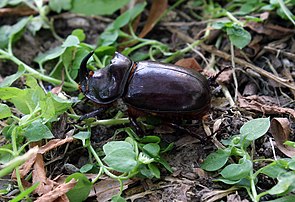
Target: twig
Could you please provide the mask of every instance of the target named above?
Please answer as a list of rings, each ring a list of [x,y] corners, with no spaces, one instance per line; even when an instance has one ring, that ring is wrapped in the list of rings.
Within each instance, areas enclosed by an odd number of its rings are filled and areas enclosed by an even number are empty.
[[[287,87],[293,90],[295,90],[295,87],[294,82],[291,82],[287,79],[281,78],[277,76],[276,76],[269,72],[264,70],[257,66],[245,61],[245,60],[235,57],[234,60],[237,64],[241,65],[241,66],[249,68],[263,76],[264,76],[275,81],[283,86]],[[208,52],[213,53],[219,57],[220,57],[226,60],[230,60],[231,56],[228,54],[222,51],[216,49],[215,47],[206,45],[204,44],[200,44],[201,48]]]
[[[235,63],[247,68],[249,68],[263,76],[264,76],[275,81],[283,86],[287,87],[293,90],[295,90],[295,86],[294,82],[291,82],[287,79],[281,78],[277,76],[276,76],[269,72],[264,70],[259,67],[248,62],[242,59],[235,57],[234,60]],[[206,45],[203,42],[202,44],[201,42],[200,47],[206,51],[214,54],[217,56],[229,61],[231,60],[231,55],[215,48],[214,46]],[[173,28],[168,28],[169,31],[173,33],[177,34],[177,36],[186,42],[191,43],[193,43],[195,40],[183,33],[178,30],[172,29]]]
[[[295,60],[295,54],[290,52],[288,52],[281,50],[276,49],[270,46],[266,46],[262,48],[268,51],[274,53],[278,53],[282,55],[287,57],[288,58],[292,60]]]

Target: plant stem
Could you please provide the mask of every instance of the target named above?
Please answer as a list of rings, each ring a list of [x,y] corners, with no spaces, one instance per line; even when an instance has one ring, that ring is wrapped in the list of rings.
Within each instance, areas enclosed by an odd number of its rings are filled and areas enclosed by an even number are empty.
[[[55,85],[59,85],[63,82],[61,80],[53,78],[49,76],[42,74],[26,64],[13,55],[11,54],[10,54],[2,49],[0,49],[0,55],[2,55],[8,59],[12,61],[16,64],[19,65],[23,65],[27,72],[32,73],[35,78],[40,79],[47,82],[51,83]],[[75,83],[64,82],[64,86],[70,88],[74,89],[78,89],[78,85],[79,84]]]
[[[236,18],[229,12],[227,10],[226,14],[228,18],[239,25],[243,27],[243,23],[241,22]]]
[[[91,124],[91,128],[92,127],[99,125],[118,125],[128,123],[131,121],[127,118],[120,118],[118,119],[112,119],[98,120]]]
[[[11,142],[13,150],[14,157],[17,157],[18,155],[17,142],[16,138],[17,134],[17,127],[15,127],[12,132],[11,138]],[[19,166],[17,166],[16,168],[15,166],[15,170],[17,181],[18,187],[22,193],[24,190],[24,188],[21,181],[21,177],[19,171]]]
[[[14,155],[14,152],[12,150],[4,148],[0,148],[0,151],[10,153],[12,155]]]

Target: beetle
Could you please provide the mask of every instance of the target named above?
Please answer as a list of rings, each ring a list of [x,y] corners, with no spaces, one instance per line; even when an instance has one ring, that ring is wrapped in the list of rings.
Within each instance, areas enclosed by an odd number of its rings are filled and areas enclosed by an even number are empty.
[[[82,61],[79,69],[80,89],[85,96],[96,103],[105,106],[92,114],[83,116],[83,119],[99,113],[107,108],[108,104],[112,103],[121,98],[128,108],[129,119],[144,114],[173,119],[177,117],[188,119],[198,119],[208,112],[210,107],[211,97],[209,82],[201,73],[191,68],[186,68],[170,64],[166,64],[158,62],[146,61],[135,62],[116,51],[109,65],[101,69],[94,71],[88,70],[86,66],[88,61],[95,52],[90,52]]]

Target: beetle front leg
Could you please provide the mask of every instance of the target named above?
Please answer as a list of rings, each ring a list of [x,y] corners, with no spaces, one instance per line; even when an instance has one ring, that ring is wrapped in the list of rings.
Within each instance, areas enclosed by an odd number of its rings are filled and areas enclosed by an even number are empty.
[[[83,121],[82,120],[98,116],[102,114],[102,113],[106,111],[107,108],[106,107],[102,107],[96,110],[81,116],[79,119],[79,121]]]
[[[136,134],[140,137],[141,137],[145,136],[145,132],[144,131],[140,126],[136,119],[137,118],[135,118],[131,116],[129,116],[129,118],[131,125],[135,128],[136,132]]]

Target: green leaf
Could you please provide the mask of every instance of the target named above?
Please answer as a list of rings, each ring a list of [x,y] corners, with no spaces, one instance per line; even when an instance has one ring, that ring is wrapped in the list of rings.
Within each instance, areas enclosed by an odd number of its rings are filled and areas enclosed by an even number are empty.
[[[81,42],[85,40],[86,36],[83,30],[81,29],[76,29],[72,31],[71,35],[78,37],[79,41]]]
[[[66,111],[70,108],[73,102],[72,100],[69,100],[65,98],[63,98],[57,95],[50,92],[46,95],[50,96],[53,102],[54,107],[55,111],[55,115],[58,116],[65,112]]]
[[[5,79],[0,83],[0,87],[7,87],[9,86],[15,81],[19,78],[25,73],[25,69],[23,65],[19,65],[21,66],[18,66],[18,70],[15,74],[5,77]]]
[[[215,171],[219,169],[225,165],[228,160],[229,156],[230,156],[231,152],[229,149],[225,149],[225,150],[220,149],[215,152],[208,155],[204,161],[201,166],[201,168],[207,171]]]
[[[170,173],[173,173],[173,171],[168,162],[164,159],[160,157],[161,158],[157,159],[157,163],[158,162],[164,166],[166,170],[167,169]]]
[[[57,58],[63,54],[65,50],[65,48],[59,46],[57,47],[52,49],[44,53],[39,54],[34,60],[36,62],[41,65],[46,62],[53,59]]]
[[[0,119],[6,118],[11,116],[12,114],[10,108],[5,104],[0,103]]]
[[[11,102],[13,103],[18,110],[25,114],[29,114],[38,106],[40,101],[46,98],[45,92],[43,90],[38,84],[35,78],[30,76],[27,76],[27,80],[26,83],[30,88],[24,89],[22,93],[15,97],[11,98]]]
[[[239,180],[248,176],[249,176],[250,172],[252,169],[252,163],[251,161],[246,159],[242,159],[240,164],[231,164],[225,167],[220,173],[224,178],[235,181],[235,180]]]
[[[267,201],[270,202],[294,202],[295,200],[295,195],[290,195],[286,196],[273,200]]]
[[[13,159],[13,155],[11,153],[1,150],[0,151],[0,163],[3,164],[4,164],[12,160]],[[12,145],[10,144],[6,144],[0,147],[0,148],[5,149],[13,151],[12,150]]]
[[[49,98],[47,94],[47,98],[43,100],[40,100],[39,103],[42,113],[42,117],[46,119],[46,120],[55,119],[56,116],[55,111],[54,105],[52,100],[50,96]]]
[[[279,162],[276,161],[269,164],[261,169],[260,172],[261,173],[262,173],[274,179],[278,177],[281,173],[284,173],[288,171],[285,169],[284,168]]]
[[[52,10],[58,13],[62,12],[60,11],[63,10],[67,10],[71,9],[71,0],[61,0],[63,1],[57,0],[50,0],[49,2],[49,6],[51,9]]]
[[[78,75],[79,67],[80,69],[80,64],[83,59],[89,52],[84,48],[68,47],[64,53],[63,52],[62,58],[64,66],[67,68],[71,78],[74,79],[76,79]]]
[[[232,44],[238,48],[242,49],[243,48],[250,43],[251,39],[251,34],[242,27],[234,24],[232,27],[230,27],[226,28],[227,35],[228,35],[230,40]]]
[[[111,202],[126,202],[126,200],[122,197],[119,195],[115,195],[113,196],[112,197]]]
[[[3,87],[1,88],[0,89],[0,99],[5,100],[11,99],[11,98],[19,96],[25,93],[24,91],[18,88],[12,87]]]
[[[36,120],[27,126],[24,130],[24,135],[28,140],[29,141],[36,142],[34,141],[39,141],[43,139],[49,139],[54,138],[53,134],[51,132],[48,127],[41,122],[41,120]]]
[[[120,172],[128,172],[132,170],[136,167],[137,163],[136,159],[136,155],[131,144],[127,142],[121,141],[114,141],[108,143],[103,146],[103,150],[106,155],[104,159],[103,159],[108,165],[109,166],[116,170]]]
[[[295,142],[291,141],[286,141],[285,140],[284,145],[289,146],[295,148]]]
[[[83,165],[80,169],[81,174],[82,173],[86,173],[91,170],[94,166],[91,164],[87,164]]]
[[[78,37],[77,36],[69,35],[66,39],[62,45],[63,49],[64,48],[75,46],[78,46],[80,42]]]
[[[146,164],[142,164],[140,165],[139,166],[139,173],[145,177],[150,179],[154,177],[153,172],[152,174],[151,170],[148,169]]]
[[[286,193],[290,193],[288,192],[294,191],[295,187],[295,173],[293,172],[282,173],[278,178],[278,183],[273,187],[269,190],[267,192],[272,195],[276,195]]]
[[[159,156],[160,148],[160,146],[156,143],[150,143],[143,146],[143,151],[147,153],[147,154],[153,156],[151,157],[155,157]]]
[[[0,8],[1,8],[5,7],[8,3],[8,0],[1,0],[0,3]]]
[[[5,25],[0,27],[0,48],[4,48],[8,46],[9,41],[14,42],[18,40],[21,36],[23,31],[27,24],[31,19],[31,17],[27,18],[24,18],[20,20],[15,24],[11,26]]]
[[[135,152],[133,151],[128,150],[124,149],[120,149],[115,151],[114,151],[109,154],[103,159],[107,164],[109,166],[115,170],[121,172],[129,172],[133,170],[136,166],[137,165],[136,156]]]
[[[82,1],[78,0],[73,0],[72,5],[71,11],[75,13],[79,13],[87,15],[108,15],[112,14],[117,10],[127,4],[130,0],[114,0],[110,1],[100,0],[92,1],[94,0],[86,0]]]
[[[72,178],[76,179],[77,183],[74,188],[67,192],[67,196],[71,202],[80,202],[86,200],[92,188],[92,184],[84,174],[78,173],[74,173],[66,178],[65,182],[69,182]]]
[[[218,179],[214,181],[220,182],[224,182],[223,183],[231,185],[237,184],[243,179],[236,180],[232,180],[221,178]]]
[[[218,179],[213,181],[222,182],[226,184],[232,185],[236,185],[242,187],[249,187],[251,186],[251,182],[247,179],[245,178],[238,180],[232,180],[221,178]]]
[[[231,26],[232,26],[232,22],[228,20],[224,21],[220,21],[214,22],[212,24],[212,28],[217,29],[222,29],[230,25]]]
[[[147,165],[149,166],[148,167],[151,172],[153,175],[154,176],[159,179],[160,177],[160,170],[159,169],[155,164],[151,163]]]
[[[249,121],[243,125],[240,129],[240,132],[242,136],[246,137],[247,140],[252,141],[264,135],[268,130],[270,126],[270,119],[268,118],[258,118]]]
[[[80,139],[82,141],[84,148],[86,145],[86,140],[88,140],[90,138],[91,134],[89,131],[82,131],[78,132],[76,135],[72,136],[77,139]]]
[[[99,37],[98,44],[98,46],[107,46],[113,44],[117,39],[119,35],[119,30],[113,29],[109,29],[105,30]]]
[[[117,39],[119,35],[119,29],[126,25],[141,13],[144,9],[146,5],[146,2],[142,3],[137,4],[134,8],[133,8],[125,12],[118,17],[113,23],[109,25],[105,31],[100,35],[98,42],[98,46],[107,46],[114,43]]]
[[[161,139],[160,137],[156,136],[145,136],[139,140],[141,143],[160,143]]]
[[[128,150],[133,151],[133,147],[132,144],[129,143],[125,141],[113,141],[109,142],[103,146],[103,150],[106,155],[110,154],[112,152],[117,150],[118,149],[124,149]]]
[[[116,48],[112,46],[102,46],[98,47],[95,51],[95,55],[99,58],[103,58],[106,55],[112,55],[110,56],[114,55],[114,54],[116,50]]]
[[[35,16],[28,25],[28,27],[27,25],[29,31],[34,35],[35,35],[37,31],[38,31],[43,27],[45,28],[46,27],[47,29],[46,22],[44,22],[44,19],[40,16]]]
[[[295,170],[295,157],[293,157],[289,163],[288,161],[288,165],[289,169],[294,170]]]

